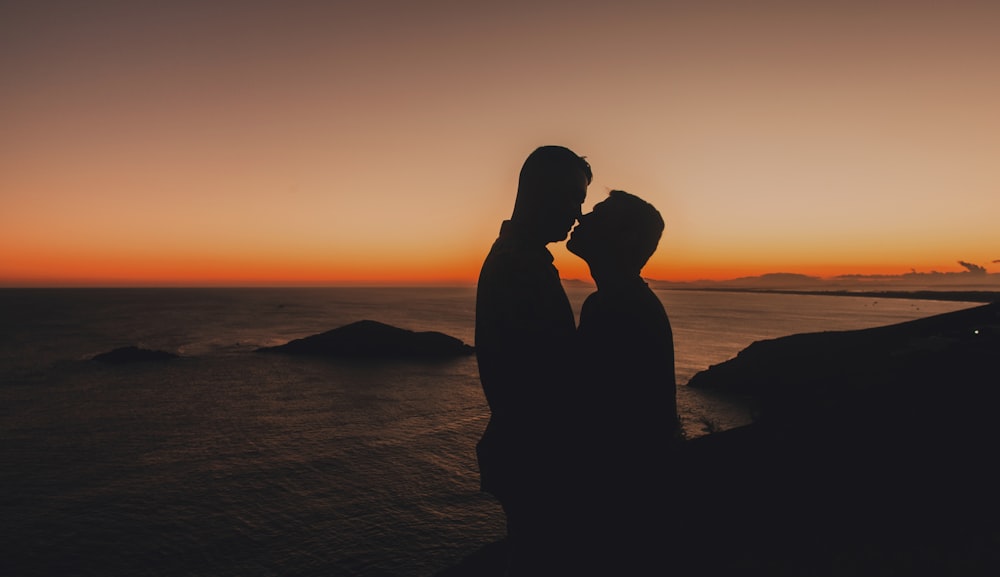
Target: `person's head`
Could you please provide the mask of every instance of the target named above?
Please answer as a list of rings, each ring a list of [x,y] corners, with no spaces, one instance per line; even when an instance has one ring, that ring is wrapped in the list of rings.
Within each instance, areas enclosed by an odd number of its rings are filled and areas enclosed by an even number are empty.
[[[580,214],[581,206],[586,197],[587,188],[593,179],[591,168],[585,158],[562,146],[544,146],[536,149],[527,157],[520,171],[516,200],[511,219],[526,228],[546,243],[564,240]]]
[[[664,221],[654,206],[638,197],[620,190],[611,190],[607,199],[595,205],[591,212],[580,217],[580,222],[574,229],[567,246],[568,250],[581,257],[593,268],[611,269],[632,274],[638,274],[655,251],[664,229]]]

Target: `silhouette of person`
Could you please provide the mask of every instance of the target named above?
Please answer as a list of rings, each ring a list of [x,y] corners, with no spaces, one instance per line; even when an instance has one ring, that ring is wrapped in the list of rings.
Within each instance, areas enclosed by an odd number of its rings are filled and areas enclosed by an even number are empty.
[[[667,500],[670,484],[667,472],[671,456],[676,454],[681,437],[675,397],[676,391],[672,329],[662,303],[639,274],[656,249],[664,227],[661,215],[650,203],[623,191],[616,190],[580,219],[567,244],[568,250],[586,260],[597,288],[582,304],[578,333],[579,359],[575,409],[582,438],[578,478],[585,484],[583,500],[591,510],[588,528],[581,533],[594,541],[587,549],[593,573],[643,575],[663,564],[662,544],[672,536],[678,515],[671,515]]]
[[[482,489],[496,497],[505,512],[510,552],[508,575],[551,575],[561,573],[553,567],[561,557],[559,541],[563,532],[555,527],[565,522],[561,485],[562,418],[558,417],[570,386],[576,319],[546,245],[565,240],[580,213],[593,172],[585,159],[563,146],[543,146],[530,153],[520,171],[515,203],[510,219],[503,222],[498,236],[482,266],[477,288],[475,342],[481,384],[491,411],[490,420],[477,446]]]

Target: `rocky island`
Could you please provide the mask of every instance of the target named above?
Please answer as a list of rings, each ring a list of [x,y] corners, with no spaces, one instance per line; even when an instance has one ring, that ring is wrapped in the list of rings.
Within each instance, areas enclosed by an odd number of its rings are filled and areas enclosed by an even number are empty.
[[[159,350],[146,349],[135,346],[125,346],[93,356],[91,360],[109,364],[124,364],[170,360],[180,358],[177,354]]]
[[[443,359],[473,355],[475,349],[455,337],[434,331],[418,332],[393,326],[372,320],[361,320],[326,332],[295,340],[279,346],[258,348],[257,352],[269,352],[335,358],[381,359],[394,358]]]

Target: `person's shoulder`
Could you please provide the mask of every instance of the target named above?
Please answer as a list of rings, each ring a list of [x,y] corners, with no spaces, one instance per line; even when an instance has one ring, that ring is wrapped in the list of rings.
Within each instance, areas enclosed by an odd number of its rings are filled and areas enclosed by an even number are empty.
[[[529,271],[547,270],[553,263],[553,258],[550,252],[544,247],[535,247],[516,242],[506,242],[502,239],[498,239],[491,249],[484,263],[484,267]]]
[[[646,327],[657,332],[662,325],[670,323],[667,314],[662,302],[652,289],[645,284],[634,288],[626,294],[617,295],[612,305],[610,302],[607,306],[614,309],[614,314],[624,322]]]
[[[492,247],[485,260],[483,266],[483,272],[493,271],[499,274],[509,274],[518,269],[524,268],[530,260],[530,257],[521,249],[508,243],[502,243],[499,239]]]
[[[660,298],[652,288],[647,285],[645,285],[640,292],[642,299],[654,305],[659,308],[664,308],[662,302]]]
[[[669,324],[669,318],[666,309],[658,295],[651,289],[647,287],[644,292],[641,298],[641,306],[646,312],[651,320],[655,320],[661,324]]]

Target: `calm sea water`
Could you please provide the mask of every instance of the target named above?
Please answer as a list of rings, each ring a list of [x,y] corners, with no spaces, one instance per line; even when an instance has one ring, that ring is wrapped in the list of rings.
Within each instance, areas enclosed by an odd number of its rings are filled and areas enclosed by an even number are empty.
[[[489,418],[473,357],[445,362],[342,362],[253,354],[256,347],[278,344],[365,318],[416,330],[439,330],[473,344],[474,288],[189,289],[94,289],[0,290],[0,575],[429,576],[504,534],[503,517],[497,504],[479,491],[474,445]],[[706,367],[728,359],[755,340],[802,332],[877,326],[973,306],[969,303],[839,297],[664,291],[659,293],[673,324],[679,384]],[[748,422],[748,415],[736,405],[680,387],[678,404],[689,436],[702,434],[705,419],[725,428]],[[178,352],[181,360],[132,366],[106,366],[87,360],[94,355],[126,344]],[[590,288],[568,288],[576,310]]]

